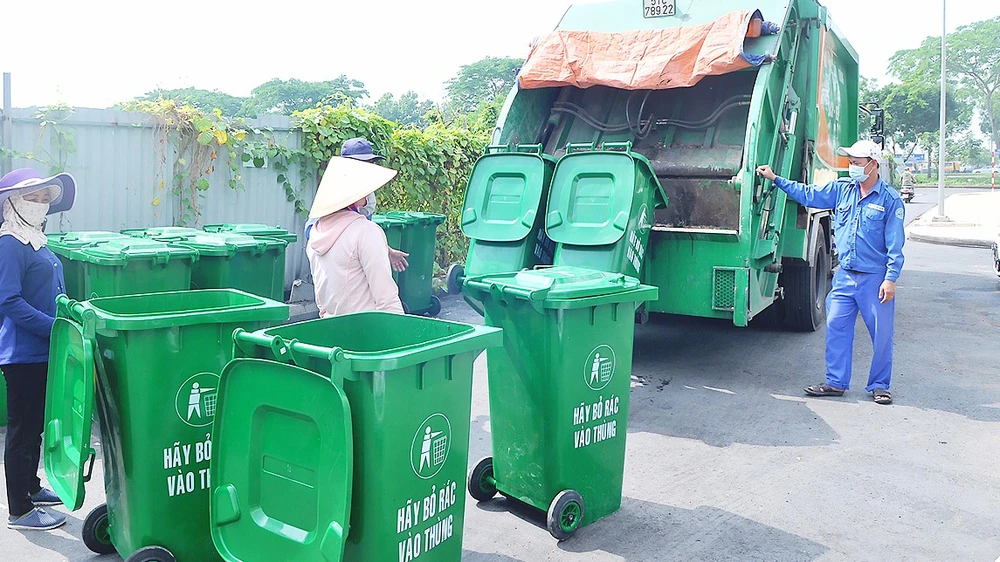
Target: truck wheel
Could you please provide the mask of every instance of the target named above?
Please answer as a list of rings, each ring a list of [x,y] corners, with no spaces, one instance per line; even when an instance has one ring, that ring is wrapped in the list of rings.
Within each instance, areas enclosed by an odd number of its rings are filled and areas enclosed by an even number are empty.
[[[470,495],[479,502],[483,502],[488,501],[495,497],[498,492],[494,475],[492,457],[486,457],[480,461],[472,471],[469,476],[468,489]]]
[[[815,331],[822,326],[826,318],[825,300],[830,288],[830,256],[824,240],[816,245],[813,257],[813,266],[797,263],[786,266],[783,273],[785,296],[784,306],[787,326],[792,330],[804,332]]]
[[[579,493],[573,490],[564,490],[558,494],[551,503],[547,515],[547,527],[551,535],[559,541],[567,539],[577,531],[582,523],[584,511],[584,503]]]
[[[127,558],[124,562],[176,562],[176,558],[166,549],[158,546],[148,546],[140,549]]]
[[[110,539],[109,526],[108,509],[106,504],[102,504],[89,513],[85,520],[82,531],[82,538],[85,545],[92,551],[99,554],[113,554],[116,550]]]

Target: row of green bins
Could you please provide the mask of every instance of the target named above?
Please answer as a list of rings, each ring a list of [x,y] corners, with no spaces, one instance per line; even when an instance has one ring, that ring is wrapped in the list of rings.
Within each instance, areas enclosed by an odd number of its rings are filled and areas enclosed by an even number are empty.
[[[63,264],[67,295],[74,300],[86,300],[96,296],[104,297],[154,292],[176,291],[190,288],[193,265],[198,259],[198,253],[190,249],[152,240],[139,239],[108,232],[75,232],[49,235],[47,244]]]
[[[389,247],[409,254],[407,260],[409,265],[404,272],[392,272],[398,287],[400,298],[406,312],[410,314],[425,314],[431,316],[437,316],[441,309],[441,302],[433,293],[433,280],[436,246],[436,229],[445,221],[446,215],[418,212],[390,212],[376,215],[371,219],[384,230]]]
[[[296,234],[290,232],[278,226],[270,226],[265,224],[253,223],[228,223],[222,224],[205,225],[202,229],[206,232],[220,232],[242,234],[262,238],[272,238],[282,240],[290,244],[297,242],[298,238]]]
[[[285,252],[288,242],[278,238],[256,237],[229,231],[211,233],[198,230],[178,227],[159,227],[146,229],[135,229],[122,231],[130,235],[142,237],[197,251],[200,258],[194,265],[191,277],[191,289],[234,288],[279,301],[284,301]]]
[[[82,507],[95,453],[91,445],[91,421],[96,387],[107,503],[91,511],[83,524],[83,541],[95,553],[117,552],[129,562],[218,560],[209,525],[209,466],[213,451],[212,433],[221,372],[233,355],[232,335],[237,328],[262,329],[288,319],[288,306],[236,290],[185,291],[102,298],[78,302],[62,295],[57,302],[57,316],[52,332],[45,415],[44,464],[48,480],[67,508],[74,511]]]
[[[633,152],[631,142],[606,142],[598,150],[593,143],[570,144],[555,168],[545,220],[545,230],[556,246],[553,264],[582,267],[623,274],[640,279],[656,207],[666,207],[667,199],[649,161],[640,154]]]
[[[378,561],[395,560],[460,561],[462,550],[474,359],[486,348],[502,345],[500,329],[374,311],[302,322],[252,333],[237,331],[234,337],[238,357],[222,373],[216,425],[217,450],[212,459],[212,535],[218,550],[226,561],[325,560]]]
[[[543,229],[545,208],[556,159],[542,152],[542,144],[489,146],[476,163],[470,176],[465,196],[461,221],[462,232],[471,240],[465,265],[453,265],[448,272],[449,293],[460,293],[463,278],[492,273],[516,271],[553,263],[554,246]],[[481,313],[481,306],[466,295],[466,300]]]
[[[582,527],[617,512],[621,504],[631,373],[635,310],[640,304],[657,298],[658,289],[621,274],[556,265],[550,268],[466,278],[464,289],[484,304],[486,324],[504,329],[504,347],[488,350],[490,419],[493,456],[482,460],[469,475],[469,494],[478,501],[488,501],[499,492],[546,513],[548,531],[560,541]]]

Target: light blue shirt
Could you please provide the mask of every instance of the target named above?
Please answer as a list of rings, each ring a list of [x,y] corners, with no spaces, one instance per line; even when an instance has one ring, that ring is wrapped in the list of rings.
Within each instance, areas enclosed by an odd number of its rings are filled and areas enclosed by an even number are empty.
[[[880,179],[865,197],[861,197],[860,184],[855,180],[839,179],[822,186],[808,185],[777,177],[773,183],[794,200],[804,206],[819,209],[834,209],[834,236],[840,264],[844,269],[866,273],[884,273],[884,279],[895,282],[899,277],[904,261],[902,250],[905,239],[904,222],[905,214],[904,205],[897,192]]]

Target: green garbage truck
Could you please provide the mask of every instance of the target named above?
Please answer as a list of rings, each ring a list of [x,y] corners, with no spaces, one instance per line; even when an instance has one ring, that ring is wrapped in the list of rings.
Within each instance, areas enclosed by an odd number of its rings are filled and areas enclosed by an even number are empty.
[[[835,257],[830,210],[803,208],[754,172],[757,165],[768,164],[782,177],[822,184],[846,172],[847,158],[837,155],[837,147],[854,143],[859,133],[858,56],[817,0],[617,0],[570,6],[554,32],[537,39],[501,111],[490,141],[491,146],[539,146],[543,157],[559,162],[549,185],[534,188],[550,197],[524,197],[518,203],[538,201],[538,209],[512,209],[511,217],[545,217],[545,233],[558,243],[569,223],[595,227],[600,239],[617,227],[625,238],[626,258],[635,269],[612,268],[658,288],[658,298],[646,304],[646,311],[731,320],[736,326],[747,326],[754,317],[765,316],[795,330],[814,331],[825,322],[825,298]],[[627,234],[624,215],[596,213],[602,205],[613,209],[617,190],[639,190],[638,184],[594,163],[615,151],[629,154],[642,174],[647,162],[655,184],[648,236]],[[564,264],[608,270],[608,256],[595,252],[592,265],[575,249],[576,260]],[[575,159],[583,173],[559,175],[567,159]],[[493,205],[517,199],[494,189]],[[480,177],[473,173],[468,193],[481,193]],[[511,262],[508,272],[538,265]],[[572,203],[556,199],[555,194],[572,194]],[[467,197],[467,212],[479,210]],[[466,263],[475,263],[476,245]],[[483,173],[481,181],[499,183]],[[580,145],[594,154],[578,154]],[[586,235],[573,242],[588,245]],[[559,250],[552,261],[560,266]]]

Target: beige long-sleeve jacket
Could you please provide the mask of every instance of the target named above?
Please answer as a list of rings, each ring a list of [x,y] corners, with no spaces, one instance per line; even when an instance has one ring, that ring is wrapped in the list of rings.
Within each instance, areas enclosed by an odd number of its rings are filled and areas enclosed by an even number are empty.
[[[393,279],[388,253],[388,245],[383,229],[355,212],[346,210],[325,217],[314,225],[307,246],[307,252],[314,283],[316,300],[321,317],[337,316],[357,312],[376,310],[403,314],[403,310],[396,284]]]

